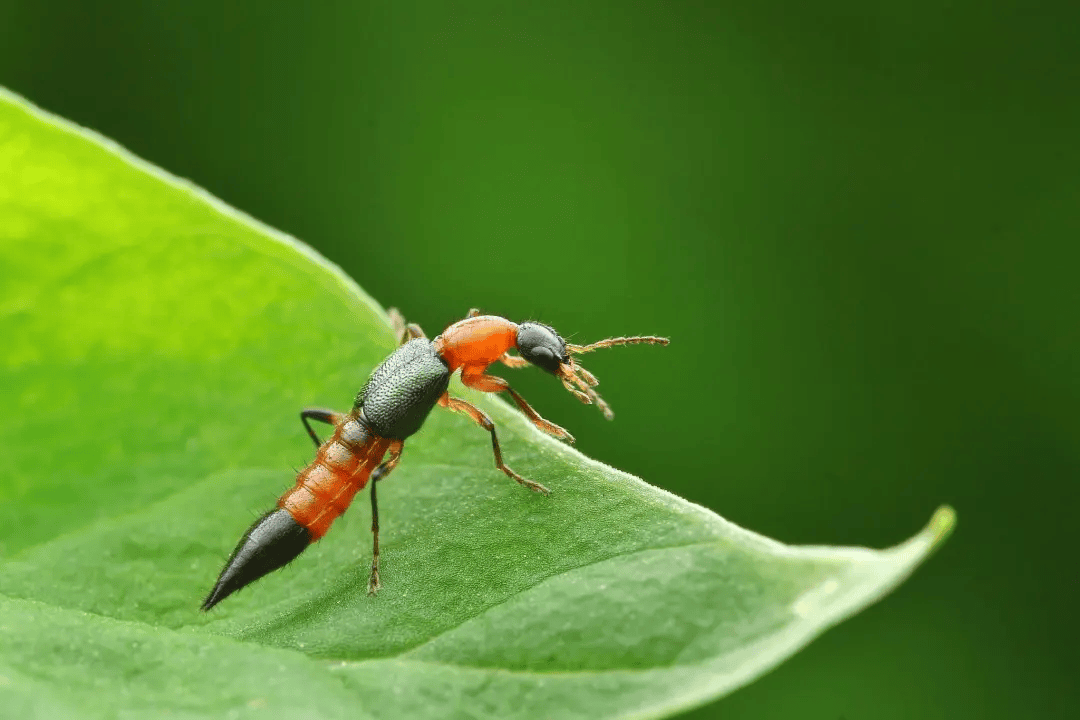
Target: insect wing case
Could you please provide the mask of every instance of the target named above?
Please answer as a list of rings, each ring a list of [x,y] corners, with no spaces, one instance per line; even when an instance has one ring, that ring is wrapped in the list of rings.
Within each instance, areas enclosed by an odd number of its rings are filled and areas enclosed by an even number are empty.
[[[451,373],[443,360],[435,351],[430,341],[418,337],[403,345],[376,368],[357,397],[354,409],[360,409],[372,430],[377,435],[385,438],[402,440],[418,431],[429,413],[448,386]]]

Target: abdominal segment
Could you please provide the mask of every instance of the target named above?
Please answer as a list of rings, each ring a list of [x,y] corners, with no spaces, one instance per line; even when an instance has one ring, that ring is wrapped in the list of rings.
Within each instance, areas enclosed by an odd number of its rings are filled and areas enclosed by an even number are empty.
[[[379,463],[390,445],[390,441],[374,435],[358,420],[350,416],[320,448],[315,460],[298,475],[296,483],[278,502],[278,507],[286,510],[298,524],[310,531],[313,543],[324,536],[335,519],[343,514],[351,503],[356,493],[364,488],[372,471]]]
[[[358,418],[350,415],[335,430],[334,436],[321,446],[314,462],[298,474],[296,484],[278,501],[278,507],[258,519],[241,538],[202,607],[206,611],[234,592],[292,561],[311,544],[325,535],[333,521],[345,512],[356,493],[365,487],[372,472],[387,451],[390,441],[374,435]]]

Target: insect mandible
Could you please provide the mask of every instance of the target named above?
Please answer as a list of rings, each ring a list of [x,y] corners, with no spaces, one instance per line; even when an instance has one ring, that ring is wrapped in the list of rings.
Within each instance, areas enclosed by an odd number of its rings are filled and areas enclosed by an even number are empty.
[[[484,372],[497,361],[515,369],[532,364],[559,378],[566,389],[585,403],[595,405],[611,420],[611,407],[596,393],[597,379],[577,362],[574,356],[600,349],[624,344],[669,344],[667,338],[648,336],[610,338],[587,345],[567,344],[551,327],[535,322],[514,323],[502,317],[482,315],[475,308],[433,340],[428,340],[418,325],[405,323],[399,311],[389,310],[400,347],[375,369],[347,414],[314,407],[301,411],[301,420],[318,450],[314,461],[299,472],[294,486],[280,498],[275,508],[257,520],[241,538],[201,608],[207,611],[231,594],[288,563],[325,535],[334,520],[345,512],[356,494],[369,485],[372,511],[373,552],[368,592],[375,595],[379,588],[379,523],[376,487],[400,462],[405,439],[418,430],[436,404],[467,416],[490,433],[496,467],[526,488],[547,495],[549,489],[514,472],[503,461],[494,423],[486,413],[462,399],[448,395],[451,374],[460,368],[463,385],[486,393],[507,392],[535,427],[557,438],[571,442],[575,441],[568,431],[542,418],[504,379]],[[312,419],[334,426],[332,437],[322,443],[309,423]]]

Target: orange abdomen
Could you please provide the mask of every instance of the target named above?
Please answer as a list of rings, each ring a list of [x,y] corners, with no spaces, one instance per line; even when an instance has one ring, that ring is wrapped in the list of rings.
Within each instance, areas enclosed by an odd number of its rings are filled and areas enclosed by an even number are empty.
[[[287,510],[298,523],[310,531],[313,543],[325,535],[333,521],[344,513],[357,493],[365,487],[372,471],[379,465],[391,442],[375,435],[356,417],[350,414],[335,429],[334,435],[321,446],[314,461],[299,473],[294,487],[284,494],[277,505]]]

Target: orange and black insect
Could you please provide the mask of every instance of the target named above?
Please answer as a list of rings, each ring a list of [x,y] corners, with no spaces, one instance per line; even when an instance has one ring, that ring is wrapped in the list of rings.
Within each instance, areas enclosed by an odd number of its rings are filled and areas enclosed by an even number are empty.
[[[573,356],[616,345],[635,344],[668,344],[667,338],[648,336],[611,338],[584,346],[566,343],[552,328],[535,322],[515,323],[501,317],[480,315],[476,309],[430,342],[417,324],[407,324],[396,310],[389,311],[401,345],[371,375],[348,414],[310,407],[301,412],[301,420],[318,449],[314,462],[299,472],[295,485],[280,498],[276,508],[257,520],[241,539],[201,608],[206,611],[234,592],[292,561],[307,547],[324,536],[335,519],[344,513],[357,493],[370,484],[374,546],[368,592],[373,595],[379,588],[379,526],[376,483],[392,471],[400,460],[405,439],[417,431],[436,404],[468,416],[490,433],[496,467],[528,489],[548,495],[549,489],[514,472],[503,462],[494,423],[484,412],[464,400],[450,396],[447,390],[451,374],[460,368],[463,385],[490,393],[506,392],[538,428],[554,437],[574,442],[568,431],[542,418],[504,379],[484,373],[497,360],[514,369],[533,364],[558,377],[566,388],[584,403],[595,403],[609,420],[612,411],[596,392],[597,379],[574,360]],[[335,427],[327,442],[320,441],[308,420],[322,421]],[[520,355],[508,354],[514,348]]]

